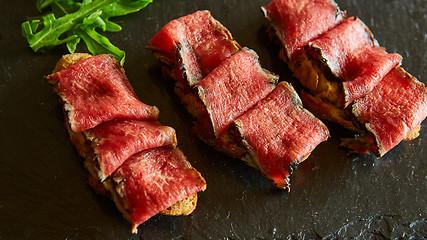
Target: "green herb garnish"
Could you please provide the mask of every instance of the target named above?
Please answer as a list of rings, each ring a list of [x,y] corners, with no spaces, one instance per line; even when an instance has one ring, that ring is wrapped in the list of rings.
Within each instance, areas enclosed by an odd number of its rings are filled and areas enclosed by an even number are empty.
[[[22,34],[27,39],[30,46],[35,52],[44,49],[53,47],[65,43],[69,52],[73,54],[78,44],[82,38],[90,53],[94,55],[101,54],[112,54],[123,66],[125,58],[125,52],[115,46],[104,36],[97,32],[97,28],[103,31],[116,32],[122,30],[121,26],[109,20],[110,17],[122,16],[130,13],[139,11],[153,1],[151,0],[55,0],[37,0],[36,5],[37,9],[42,12],[50,8],[50,11],[43,15],[27,21],[22,24]]]

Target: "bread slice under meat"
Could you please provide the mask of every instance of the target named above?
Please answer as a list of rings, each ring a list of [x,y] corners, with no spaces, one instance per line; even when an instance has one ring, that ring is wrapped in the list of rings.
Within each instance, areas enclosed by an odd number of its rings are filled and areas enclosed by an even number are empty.
[[[77,149],[80,155],[85,158],[85,166],[91,174],[88,177],[88,182],[94,190],[98,193],[113,199],[121,212],[125,215],[126,211],[124,204],[118,193],[114,191],[115,187],[113,181],[109,178],[102,182],[99,178],[97,172],[98,171],[93,161],[95,154],[92,149],[90,141],[88,141],[82,132],[73,132],[70,128],[69,124],[66,124],[67,129],[70,136],[70,140]],[[191,213],[195,210],[197,203],[197,193],[196,193],[176,203],[170,207],[160,212],[160,214],[177,216],[180,215],[187,215]],[[92,55],[85,53],[66,54],[58,61],[53,72],[57,72],[67,68],[72,65],[82,60],[92,57]],[[63,115],[67,118],[67,114]],[[66,123],[69,123],[67,119]]]

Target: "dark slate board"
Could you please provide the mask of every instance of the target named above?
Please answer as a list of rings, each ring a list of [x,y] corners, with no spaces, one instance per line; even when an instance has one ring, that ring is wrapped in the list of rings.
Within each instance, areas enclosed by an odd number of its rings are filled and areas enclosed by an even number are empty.
[[[179,145],[193,165],[201,172],[208,182],[208,189],[199,195],[198,207],[194,213],[186,217],[155,216],[140,227],[138,236],[130,234],[130,226],[116,209],[112,201],[94,193],[86,183],[87,172],[80,157],[69,141],[65,130],[60,106],[43,76],[49,74],[57,61],[67,51],[62,46],[41,54],[34,54],[21,36],[20,24],[29,16],[36,16],[35,1],[11,1],[1,0],[0,15],[2,26],[0,33],[0,171],[2,179],[0,186],[0,239],[323,239],[338,239],[355,237],[377,239],[384,239],[402,236],[419,238],[426,237],[427,198],[426,147],[427,135],[426,122],[421,126],[420,137],[412,141],[401,143],[381,159],[376,159],[372,156],[347,156],[339,146],[339,138],[351,134],[339,126],[327,122],[333,137],[328,142],[322,143],[291,177],[292,189],[290,193],[273,188],[257,171],[212,149],[190,134],[191,119],[174,95],[171,83],[164,81],[154,56],[144,48],[149,39],[168,21],[201,9],[207,9],[230,30],[239,43],[255,50],[259,55],[263,67],[278,74],[298,88],[298,84],[285,64],[277,59],[278,48],[272,44],[265,32],[266,24],[259,8],[269,0],[186,0],[178,1],[156,0],[141,12],[116,19],[124,28],[122,32],[108,34],[112,42],[127,52],[125,69],[132,85],[143,102],[158,106],[162,124],[173,126],[177,130]],[[427,69],[427,2],[423,0],[337,0],[338,5],[351,16],[358,16],[368,25],[381,45],[389,52],[399,52],[403,57],[403,68],[425,83]]]

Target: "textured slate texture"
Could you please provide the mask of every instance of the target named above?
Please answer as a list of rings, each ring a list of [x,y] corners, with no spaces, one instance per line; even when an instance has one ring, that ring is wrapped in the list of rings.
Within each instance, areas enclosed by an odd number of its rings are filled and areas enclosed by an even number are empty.
[[[427,138],[426,121],[421,127],[420,137],[412,141],[402,143],[379,160],[369,156],[348,156],[338,147],[340,138],[351,134],[335,124],[327,123],[333,138],[320,145],[305,162],[301,164],[291,177],[291,193],[275,189],[255,170],[212,149],[190,134],[191,120],[173,92],[172,83],[165,81],[153,55],[144,48],[150,38],[168,21],[201,9],[207,9],[230,30],[239,43],[256,51],[264,68],[276,73],[299,88],[286,65],[277,58],[279,48],[274,46],[265,32],[266,24],[259,8],[269,0],[186,0],[178,1],[156,0],[141,12],[116,19],[124,28],[123,32],[109,34],[111,41],[127,52],[125,70],[133,88],[144,103],[157,106],[160,110],[160,121],[177,129],[178,144],[190,161],[204,176],[208,184],[207,190],[199,196],[198,208],[192,215],[184,217],[156,216],[141,226],[138,236],[130,233],[130,224],[125,221],[110,200],[95,194],[86,183],[87,172],[80,157],[68,139],[60,106],[43,76],[51,72],[56,62],[67,51],[62,46],[42,54],[34,54],[20,34],[20,25],[26,17],[37,15],[34,1],[12,1],[0,0],[0,21],[2,25],[0,32],[0,177],[0,239],[323,239],[342,239],[346,237],[380,239],[399,237],[421,239],[426,234],[427,200]],[[337,0],[338,5],[350,15],[357,15],[368,25],[380,44],[390,52],[399,52],[403,57],[403,68],[426,84],[427,62],[427,2],[423,0]]]

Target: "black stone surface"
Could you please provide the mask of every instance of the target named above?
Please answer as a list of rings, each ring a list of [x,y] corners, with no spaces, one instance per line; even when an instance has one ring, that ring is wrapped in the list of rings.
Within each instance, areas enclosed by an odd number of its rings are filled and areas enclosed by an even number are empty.
[[[259,8],[267,4],[269,0],[157,0],[138,13],[115,19],[124,27],[122,32],[108,34],[111,41],[127,53],[125,68],[128,77],[137,94],[144,103],[157,106],[160,110],[160,122],[176,128],[179,145],[193,165],[203,174],[208,184],[207,190],[199,195],[198,207],[192,215],[180,217],[155,216],[140,227],[137,235],[131,235],[130,226],[116,209],[112,201],[94,193],[86,182],[87,172],[83,165],[83,160],[71,144],[64,126],[61,108],[44,77],[51,72],[56,62],[66,51],[64,47],[59,47],[41,54],[32,52],[21,34],[20,24],[28,17],[38,15],[34,1],[21,0],[13,1],[0,0],[0,157],[0,239],[323,239],[392,239],[426,239],[427,195],[427,136],[426,121],[422,124],[419,138],[400,144],[380,159],[369,156],[348,156],[339,146],[339,138],[352,134],[335,124],[327,123],[333,138],[319,146],[305,162],[301,164],[291,177],[292,191],[288,193],[274,188],[255,170],[212,149],[190,134],[191,120],[173,92],[172,83],[164,81],[154,56],[144,48],[151,37],[168,21],[201,9],[207,9],[230,30],[239,43],[255,50],[259,55],[262,66],[278,74],[298,88],[298,84],[285,64],[277,58],[279,48],[272,44],[265,32],[266,24]],[[338,5],[351,16],[358,16],[367,24],[380,44],[390,52],[400,53],[403,57],[403,68],[426,84],[427,62],[427,0],[337,0]],[[86,51],[81,45],[80,51]]]

